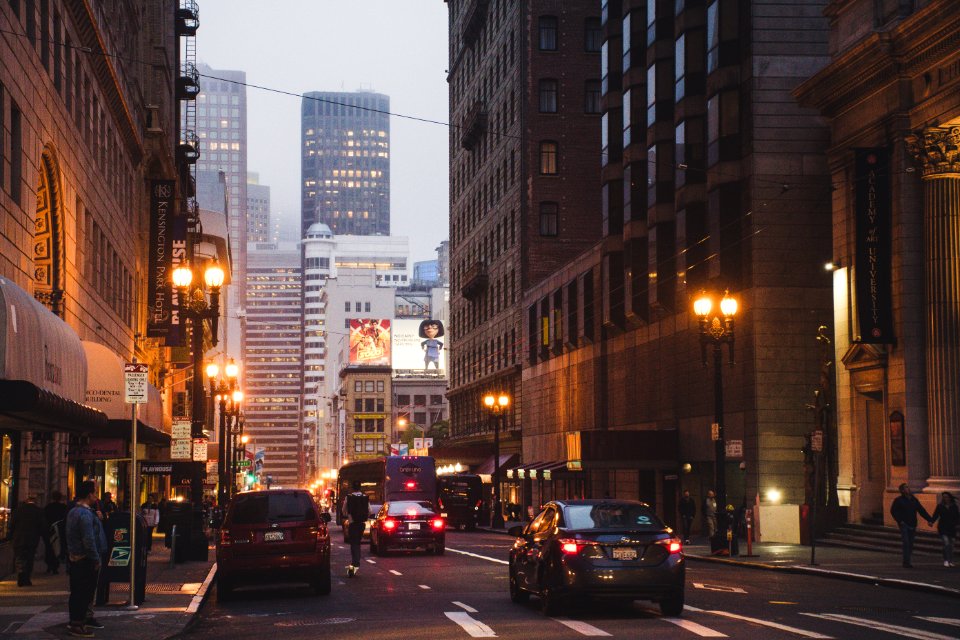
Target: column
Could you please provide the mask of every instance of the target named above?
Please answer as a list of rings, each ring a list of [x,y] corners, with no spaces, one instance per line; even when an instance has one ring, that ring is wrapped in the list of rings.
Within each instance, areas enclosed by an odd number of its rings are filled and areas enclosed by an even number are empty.
[[[924,213],[926,362],[928,421],[928,441],[930,464],[929,491],[956,490],[960,487],[960,126],[924,128],[921,138],[910,135],[906,141],[909,149],[920,162],[922,168]]]

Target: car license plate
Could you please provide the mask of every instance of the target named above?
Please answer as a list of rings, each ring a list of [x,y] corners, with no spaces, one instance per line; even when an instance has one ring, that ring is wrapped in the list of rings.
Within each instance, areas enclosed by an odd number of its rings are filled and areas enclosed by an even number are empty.
[[[411,530],[420,530],[420,523],[408,523],[408,529]]]
[[[613,558],[619,560],[635,560],[637,557],[637,553],[636,549],[629,547],[613,547]]]
[[[264,533],[264,541],[268,542],[271,541],[282,541],[284,538],[284,531],[269,531]]]

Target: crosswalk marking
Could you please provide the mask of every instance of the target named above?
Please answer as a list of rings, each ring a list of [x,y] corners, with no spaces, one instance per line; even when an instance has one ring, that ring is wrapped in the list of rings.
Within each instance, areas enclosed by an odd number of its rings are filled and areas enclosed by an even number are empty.
[[[953,618],[949,618],[926,616],[914,616],[918,619],[941,624],[960,627],[960,619]]]
[[[392,569],[388,571],[390,572],[390,573],[397,576],[401,576],[402,574],[402,573],[396,570]]]
[[[564,618],[552,618],[556,621],[586,636],[601,637],[607,637],[612,635],[594,626],[582,621],[572,620]]]
[[[831,636],[789,626],[771,621],[740,615],[724,611],[716,610],[703,610],[688,606],[684,608],[694,611],[706,613],[744,621],[759,625],[768,627],[795,634],[803,637],[821,640],[833,640]]]
[[[458,611],[456,612],[445,612],[445,615],[451,620],[456,623],[462,628],[472,637],[497,637],[493,630],[485,624],[472,618],[468,612],[464,611]]]
[[[686,619],[671,617],[664,617],[662,619],[702,637],[728,637],[728,635]]]
[[[470,613],[477,613],[478,610],[464,603],[458,601],[454,601],[451,603],[461,608]]]
[[[376,561],[371,559],[366,559],[366,563],[367,562],[371,564],[376,564]]]
[[[430,586],[422,584],[419,585],[419,588],[426,590],[430,590],[431,588]]]
[[[901,626],[877,622],[872,620],[839,614],[818,614],[801,612],[802,615],[869,628],[876,630],[899,635],[918,640],[955,640],[954,637]]]

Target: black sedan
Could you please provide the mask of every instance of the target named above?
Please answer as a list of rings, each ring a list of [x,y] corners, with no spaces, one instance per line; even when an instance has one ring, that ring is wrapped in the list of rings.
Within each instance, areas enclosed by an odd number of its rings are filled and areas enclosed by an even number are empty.
[[[437,555],[442,555],[445,550],[445,538],[446,522],[429,501],[396,501],[383,504],[370,526],[371,552],[377,555],[386,555],[392,547],[408,549],[421,547]]]
[[[525,602],[532,593],[539,596],[543,612],[548,615],[556,613],[565,604],[573,604],[589,596],[625,601],[643,599],[658,602],[663,615],[679,616],[684,606],[685,563],[681,542],[648,505],[637,501],[607,499],[558,501],[550,502],[526,527],[516,526],[509,531],[517,538],[509,554],[509,584],[511,599],[517,603]]]

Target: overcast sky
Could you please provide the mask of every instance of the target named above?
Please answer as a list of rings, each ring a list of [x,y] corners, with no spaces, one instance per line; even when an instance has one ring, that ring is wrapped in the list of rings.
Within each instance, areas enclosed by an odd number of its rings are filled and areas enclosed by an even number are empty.
[[[392,113],[442,122],[448,121],[447,82],[447,4],[439,0],[201,0],[196,57],[216,69],[245,70],[248,83],[289,92],[373,90],[390,96]],[[391,116],[391,234],[410,237],[412,261],[433,259],[439,242],[448,238],[448,128]],[[260,183],[271,186],[272,212],[287,224],[300,228],[300,98],[248,87],[248,170],[260,173]]]

